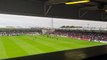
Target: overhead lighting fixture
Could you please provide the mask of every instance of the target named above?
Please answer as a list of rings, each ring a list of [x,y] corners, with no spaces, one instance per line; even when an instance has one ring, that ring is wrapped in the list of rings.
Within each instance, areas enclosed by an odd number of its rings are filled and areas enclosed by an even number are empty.
[[[88,0],[82,0],[84,1],[80,1],[68,2],[64,3],[67,5],[74,4],[86,3],[91,2]]]
[[[107,12],[107,10],[104,11]]]

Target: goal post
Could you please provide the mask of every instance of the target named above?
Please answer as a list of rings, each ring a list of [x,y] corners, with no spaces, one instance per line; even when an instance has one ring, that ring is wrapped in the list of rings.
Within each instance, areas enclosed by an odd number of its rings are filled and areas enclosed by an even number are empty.
[[[49,34],[55,31],[55,29],[42,29],[42,34]]]

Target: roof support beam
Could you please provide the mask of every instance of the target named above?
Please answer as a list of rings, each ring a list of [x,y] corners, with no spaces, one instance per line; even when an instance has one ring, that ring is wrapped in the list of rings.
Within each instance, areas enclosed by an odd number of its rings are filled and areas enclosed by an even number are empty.
[[[89,12],[88,10],[83,11],[85,12],[81,12],[82,10],[82,8],[80,8],[78,12],[79,18],[81,18]]]
[[[103,11],[101,14],[101,20],[106,20],[107,18],[107,14],[103,14],[105,13]]]
[[[45,2],[44,7],[44,15],[47,16],[47,15],[51,9],[52,7],[52,5],[47,5]]]
[[[74,2],[70,1],[72,2],[68,2],[64,3],[67,5],[74,4],[86,3],[91,2],[88,0],[84,0],[80,1],[72,1]]]
[[[46,4],[50,5],[61,4],[61,3],[68,4],[72,4],[85,3],[90,2],[90,0],[50,0],[46,2],[48,3]]]

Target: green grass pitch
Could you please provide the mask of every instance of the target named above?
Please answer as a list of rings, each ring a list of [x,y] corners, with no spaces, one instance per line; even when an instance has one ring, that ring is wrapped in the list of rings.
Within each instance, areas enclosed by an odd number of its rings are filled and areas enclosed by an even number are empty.
[[[104,45],[104,43],[94,42],[85,41],[81,40],[68,38],[64,37],[55,37],[55,36],[52,38],[48,37],[45,35],[32,36],[30,35],[25,35],[21,36],[0,36],[0,59],[14,58],[17,57],[26,56],[38,54],[53,52],[67,50],[82,48],[96,46],[100,45]]]

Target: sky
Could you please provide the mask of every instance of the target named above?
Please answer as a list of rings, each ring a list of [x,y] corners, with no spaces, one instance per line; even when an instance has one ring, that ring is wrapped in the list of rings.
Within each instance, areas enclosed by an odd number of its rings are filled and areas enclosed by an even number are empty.
[[[68,19],[54,18],[40,17],[34,16],[30,16],[16,15],[4,14],[0,14],[0,27],[7,26],[13,26],[28,27],[52,27],[52,18],[53,20],[53,24],[54,28],[58,28],[64,25],[66,25],[73,26],[71,25],[76,26],[91,27],[107,27],[107,22],[95,21],[82,20],[72,19]]]

